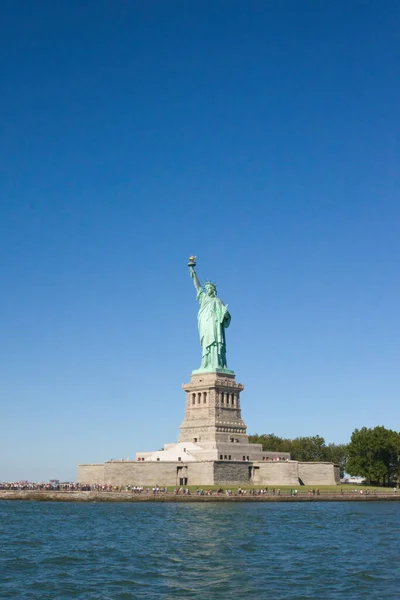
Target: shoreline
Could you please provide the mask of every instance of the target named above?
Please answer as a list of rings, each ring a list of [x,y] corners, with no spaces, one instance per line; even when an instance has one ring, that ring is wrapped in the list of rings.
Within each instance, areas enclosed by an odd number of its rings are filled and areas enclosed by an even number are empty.
[[[321,493],[320,495],[310,496],[306,493],[294,495],[260,495],[252,496],[248,494],[244,495],[233,494],[228,496],[224,494],[215,494],[209,495],[162,493],[155,494],[126,492],[72,491],[5,490],[0,490],[0,500],[21,501],[66,502],[90,502],[95,503],[114,502],[156,502],[160,503],[195,502],[343,502],[400,501],[400,493],[362,494]]]

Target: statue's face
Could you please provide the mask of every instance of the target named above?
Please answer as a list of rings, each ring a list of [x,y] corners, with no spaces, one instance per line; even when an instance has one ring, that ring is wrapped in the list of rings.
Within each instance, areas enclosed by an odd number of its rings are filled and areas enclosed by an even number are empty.
[[[206,290],[207,295],[212,296],[216,296],[216,290],[214,286],[210,284],[206,284],[205,288]]]

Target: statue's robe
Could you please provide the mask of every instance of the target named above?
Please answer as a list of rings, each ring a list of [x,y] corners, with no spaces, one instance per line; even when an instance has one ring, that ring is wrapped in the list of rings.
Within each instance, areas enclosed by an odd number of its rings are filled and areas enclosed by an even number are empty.
[[[198,325],[202,350],[202,359],[201,368],[213,369],[218,367],[227,368],[226,359],[226,353],[225,330],[230,324],[231,317],[227,308],[217,296],[210,296],[200,288],[197,295],[197,299],[200,305],[198,316]]]

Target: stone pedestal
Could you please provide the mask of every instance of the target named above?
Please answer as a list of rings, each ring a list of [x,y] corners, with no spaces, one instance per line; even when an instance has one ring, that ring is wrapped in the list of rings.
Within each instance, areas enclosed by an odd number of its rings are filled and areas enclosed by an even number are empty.
[[[179,442],[193,442],[202,446],[212,443],[248,444],[248,437],[246,433],[246,426],[241,416],[240,393],[245,386],[236,382],[234,373],[214,371],[212,372],[192,373],[191,382],[182,386],[186,394],[186,406],[185,417],[180,429]]]

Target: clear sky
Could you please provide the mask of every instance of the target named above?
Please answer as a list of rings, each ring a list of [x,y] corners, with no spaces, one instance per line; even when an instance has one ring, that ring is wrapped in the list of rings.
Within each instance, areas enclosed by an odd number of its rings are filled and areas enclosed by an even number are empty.
[[[200,364],[196,296],[187,268],[188,255],[197,254],[199,276],[216,280],[220,297],[228,303],[233,318],[227,334],[228,365],[246,387],[242,396],[243,416],[250,433],[270,433],[290,437],[320,434],[329,442],[347,442],[354,428],[379,424],[400,430],[399,331],[400,196],[399,192],[400,2],[378,1],[211,0],[15,1],[5,0],[0,21],[0,142],[0,284],[0,479],[75,479],[77,463],[134,457],[136,451],[157,449],[177,438],[185,409],[181,385]]]

